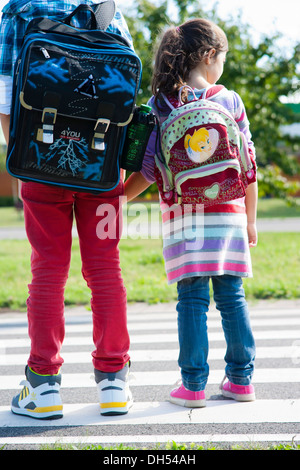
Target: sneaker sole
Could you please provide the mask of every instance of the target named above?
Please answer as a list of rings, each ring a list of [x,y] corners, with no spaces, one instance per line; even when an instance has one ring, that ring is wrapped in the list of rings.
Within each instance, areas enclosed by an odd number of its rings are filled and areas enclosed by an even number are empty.
[[[133,401],[130,401],[126,402],[118,402],[104,403],[100,403],[100,407],[101,411],[100,414],[104,416],[109,416],[122,415],[127,414],[129,410],[133,405]]]
[[[34,410],[30,410],[25,408],[17,408],[12,406],[11,409],[12,413],[19,415],[36,419],[45,420],[53,420],[60,419],[64,416],[62,412],[63,408],[62,406],[57,406],[51,407],[51,410],[47,409],[47,411],[41,411],[44,409],[42,408]]]
[[[223,390],[221,390],[223,396],[227,398],[233,399],[236,401],[242,402],[246,402],[255,401],[256,397],[255,398],[255,393],[249,394],[238,394],[231,392]]]
[[[170,396],[169,399],[170,402],[177,405],[190,408],[201,408],[206,407],[206,401],[205,399],[201,400],[188,400],[174,397]]]

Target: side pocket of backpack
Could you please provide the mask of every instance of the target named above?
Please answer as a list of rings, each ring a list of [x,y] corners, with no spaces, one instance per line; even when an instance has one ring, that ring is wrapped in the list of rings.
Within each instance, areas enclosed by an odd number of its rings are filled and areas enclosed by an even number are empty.
[[[242,177],[245,185],[247,186],[252,183],[256,181],[256,167],[255,163],[251,157],[245,135],[241,132],[240,133],[240,160],[242,172]]]

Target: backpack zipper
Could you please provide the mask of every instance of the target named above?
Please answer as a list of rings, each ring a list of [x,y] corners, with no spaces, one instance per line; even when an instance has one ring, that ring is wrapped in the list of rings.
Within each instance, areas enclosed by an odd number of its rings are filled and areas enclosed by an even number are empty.
[[[41,47],[40,50],[43,54],[46,59],[50,59],[50,55],[47,50],[43,47]]]
[[[240,130],[237,123],[236,122],[233,117],[224,110],[219,109],[212,107],[206,106],[208,107],[203,108],[201,107],[197,107],[191,110],[188,110],[181,114],[182,115],[188,114],[192,111],[203,111],[207,110],[220,112],[228,118],[229,118],[231,122],[235,127],[241,137],[241,147],[243,147],[243,152],[239,152],[245,155],[245,161],[243,161],[244,166],[246,171],[252,168],[253,166],[250,158],[248,154],[247,148],[244,135]],[[178,118],[179,120],[179,116],[175,116],[171,121],[162,131],[162,135],[161,137],[162,139],[169,126],[171,126]],[[175,110],[179,109],[180,108],[175,108]]]
[[[198,179],[206,176],[210,176],[219,173],[224,170],[231,168],[235,170],[240,174],[241,170],[239,162],[235,159],[229,159],[231,160],[226,160],[222,162],[218,162],[189,170],[185,170],[175,175],[174,180],[178,201],[180,204],[182,201],[182,196],[181,185],[186,181],[192,179]]]
[[[236,122],[231,115],[227,114],[225,111],[211,107],[208,107],[208,106],[204,108],[200,107],[195,108],[191,110],[190,109],[184,112],[179,116],[174,117],[166,126],[162,131],[162,137],[170,126],[178,119],[180,119],[180,117],[190,113],[190,112],[195,111],[203,111],[208,110],[215,111],[219,112],[223,114],[228,118],[230,119],[230,120],[235,126],[238,130],[240,133],[238,126]],[[180,108],[176,108],[176,110],[178,109]]]

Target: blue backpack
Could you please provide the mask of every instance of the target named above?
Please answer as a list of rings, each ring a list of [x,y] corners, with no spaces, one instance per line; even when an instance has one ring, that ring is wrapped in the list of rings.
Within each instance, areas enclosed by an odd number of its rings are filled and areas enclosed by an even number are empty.
[[[13,176],[25,181],[31,181],[60,186],[79,191],[96,192],[109,191],[118,185],[120,174],[120,164],[127,127],[133,116],[141,78],[141,61],[124,38],[116,34],[97,29],[97,21],[93,8],[82,3],[74,12],[62,21],[48,18],[36,18],[29,23],[23,45],[16,63],[13,86],[13,99],[11,115],[10,138],[7,155],[7,170]],[[86,29],[79,29],[70,25],[71,19],[80,11],[91,11],[91,21]]]

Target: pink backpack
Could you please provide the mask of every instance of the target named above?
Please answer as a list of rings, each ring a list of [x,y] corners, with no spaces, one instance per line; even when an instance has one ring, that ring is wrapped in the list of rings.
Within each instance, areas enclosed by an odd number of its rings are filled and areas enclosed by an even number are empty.
[[[160,132],[161,142],[161,148],[155,157],[156,163],[156,177],[162,200],[168,203],[186,204],[210,206],[243,197],[247,186],[256,180],[255,164],[251,160],[245,136],[240,131],[238,125],[229,111],[221,105],[207,99],[222,90],[223,86],[215,86],[205,91],[204,95],[199,100],[191,88],[187,87],[194,95],[194,100],[184,104],[181,99],[183,86],[179,93],[179,102],[173,104],[165,97],[167,104],[173,109],[161,126]]]

